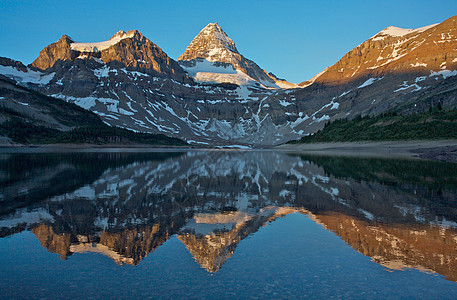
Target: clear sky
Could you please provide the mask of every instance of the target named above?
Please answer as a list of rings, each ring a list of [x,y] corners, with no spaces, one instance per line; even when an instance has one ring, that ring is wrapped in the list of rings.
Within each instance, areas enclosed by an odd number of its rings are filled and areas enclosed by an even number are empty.
[[[352,1],[348,0],[308,1],[269,1],[238,0],[212,1],[189,0],[183,1],[140,1],[130,0],[92,1],[62,0],[57,1],[39,0],[0,0],[0,55],[19,60],[26,64],[31,63],[45,46],[56,41],[64,34],[71,36],[77,42],[94,42],[108,40],[116,31],[137,29],[160,47],[173,59],[177,59],[191,41],[207,23],[218,22],[224,30],[235,42],[241,54],[254,61],[262,68],[292,82],[300,82],[308,79],[337,61],[347,52],[383,29],[391,25],[404,28],[416,28],[441,22],[457,13],[457,0],[414,0]]]

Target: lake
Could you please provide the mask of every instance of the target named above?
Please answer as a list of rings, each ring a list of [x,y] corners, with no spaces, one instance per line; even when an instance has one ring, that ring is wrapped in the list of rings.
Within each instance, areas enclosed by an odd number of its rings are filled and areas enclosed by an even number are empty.
[[[457,164],[419,160],[398,160],[310,155],[272,151],[218,151],[118,152],[114,150],[102,152],[0,154],[0,286],[3,298],[266,298],[404,298],[455,299],[457,295]]]

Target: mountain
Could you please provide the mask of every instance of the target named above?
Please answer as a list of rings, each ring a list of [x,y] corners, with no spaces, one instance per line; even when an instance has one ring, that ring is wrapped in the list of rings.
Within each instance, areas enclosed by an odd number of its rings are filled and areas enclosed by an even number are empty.
[[[310,80],[302,83],[300,88],[281,89],[277,78],[268,74],[254,63],[238,53],[235,44],[216,23],[207,25],[192,42],[177,62],[170,58],[157,46],[137,31],[118,32],[108,41],[96,43],[76,43],[66,35],[43,50],[33,64],[27,67],[22,63],[0,58],[0,74],[39,92],[74,103],[95,113],[107,124],[145,133],[159,133],[182,139],[191,144],[219,147],[267,147],[298,139],[322,129],[327,121],[345,118],[352,119],[360,115],[377,115],[388,112],[407,114],[422,112],[439,105],[445,109],[456,107],[457,100],[457,53],[456,49],[457,17],[453,17],[441,23],[413,30],[388,27],[349,52],[339,61]]]
[[[214,82],[218,83],[229,82],[239,85],[258,84],[268,88],[289,88],[297,86],[282,80],[260,68],[256,63],[251,60],[247,59],[239,53],[234,42],[228,36],[217,23],[210,23],[200,31],[200,33],[194,38],[185,51],[178,59],[182,67],[198,82]]]
[[[343,118],[352,119],[359,115],[376,115],[387,112],[393,112],[407,114],[426,111],[430,106],[435,107],[440,103],[442,107],[452,108],[457,106],[457,84],[457,15],[441,23],[415,29],[386,28],[346,54],[334,65],[327,68],[310,80],[300,83],[303,88],[286,91],[279,91],[264,101],[268,103],[280,101],[300,106],[299,110],[306,121],[296,128],[306,134],[311,134],[322,128],[325,121]],[[294,113],[286,109],[285,113]]]

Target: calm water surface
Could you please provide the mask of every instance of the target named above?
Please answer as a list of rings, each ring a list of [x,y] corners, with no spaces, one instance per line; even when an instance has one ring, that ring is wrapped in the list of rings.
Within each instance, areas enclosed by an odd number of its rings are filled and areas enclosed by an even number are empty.
[[[88,153],[0,154],[0,286],[2,298],[148,297],[153,298],[335,298],[457,298],[457,164],[424,161],[345,158],[301,155],[269,151],[192,151],[159,153]]]

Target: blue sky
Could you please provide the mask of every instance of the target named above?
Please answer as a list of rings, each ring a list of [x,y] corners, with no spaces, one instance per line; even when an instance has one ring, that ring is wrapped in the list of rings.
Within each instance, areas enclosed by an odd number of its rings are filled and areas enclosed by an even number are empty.
[[[0,55],[19,60],[26,64],[31,63],[45,46],[58,40],[63,33],[80,42],[94,42],[107,40],[119,30],[128,30],[137,29],[160,47],[173,59],[177,59],[191,41],[207,23],[218,22],[224,30],[235,42],[240,53],[259,64],[264,69],[292,82],[300,82],[308,79],[340,59],[345,53],[383,29],[391,25],[404,28],[416,28],[441,22],[457,13],[457,0],[415,0],[351,1],[347,0],[313,1],[248,1],[198,1],[124,1],[115,0],[107,1],[87,1],[7,0],[0,0]]]

